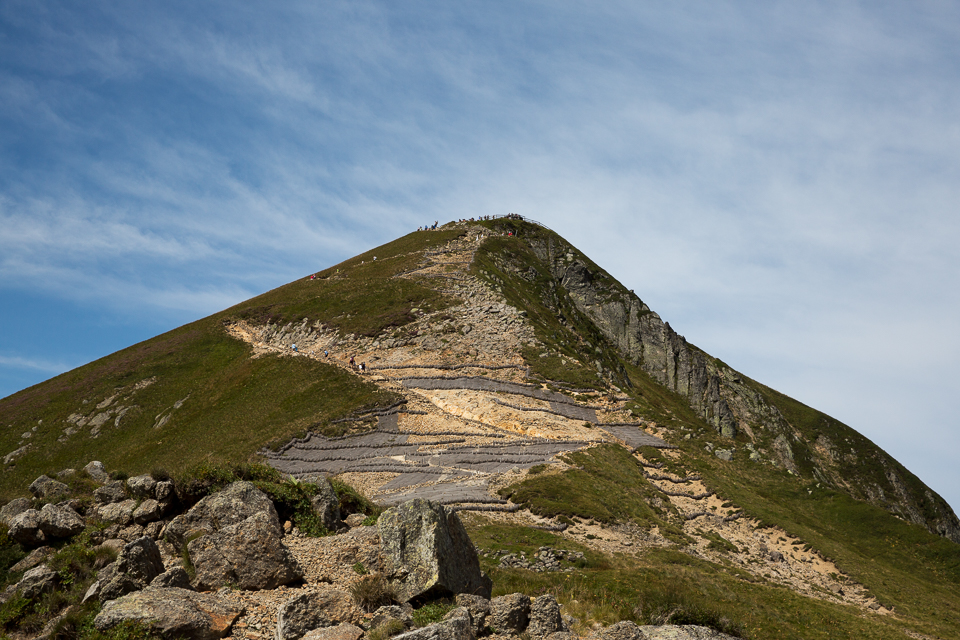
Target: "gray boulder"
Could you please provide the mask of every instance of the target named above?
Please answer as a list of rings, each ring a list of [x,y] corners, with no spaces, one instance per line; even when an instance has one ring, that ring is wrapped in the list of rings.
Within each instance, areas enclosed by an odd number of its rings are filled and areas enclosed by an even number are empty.
[[[57,583],[57,573],[49,568],[46,564],[41,564],[25,573],[21,580],[17,583],[15,589],[19,591],[24,598],[31,599],[35,598],[41,594],[53,591]]]
[[[175,587],[185,589],[192,589],[189,577],[185,570],[181,567],[174,567],[157,576],[150,584],[151,587]]]
[[[481,572],[476,551],[456,513],[440,505],[421,499],[415,499],[383,512],[378,521],[384,570],[386,577],[398,583],[402,600],[422,600],[462,593],[468,593],[489,598],[492,585],[490,579]]]
[[[38,498],[54,498],[68,495],[71,492],[69,486],[61,482],[52,479],[45,475],[40,475],[29,487],[29,491]]]
[[[40,528],[40,512],[35,509],[28,509],[11,518],[9,524],[9,536],[18,542],[26,546],[35,546],[41,543],[46,539]]]
[[[49,557],[55,553],[53,548],[46,546],[36,548],[32,551],[24,558],[9,568],[9,574],[18,573],[26,571],[39,565]]]
[[[359,617],[351,597],[348,593],[332,588],[327,588],[317,592],[302,593],[284,603],[278,608],[276,640],[298,640],[311,630],[337,625],[342,621],[358,621]]]
[[[83,468],[84,472],[95,481],[101,483],[106,483],[110,481],[110,477],[103,464],[98,461],[92,461]]]
[[[164,571],[164,567],[159,549],[154,541],[148,537],[143,537],[125,545],[115,562],[108,566],[98,574],[99,586],[97,596],[101,602],[115,599],[132,592],[146,588],[152,581]],[[88,591],[88,596],[93,595]]]
[[[260,512],[243,521],[192,541],[186,547],[196,570],[194,585],[198,590],[206,590],[228,585],[232,585],[245,590],[271,589],[302,579],[304,573],[282,542],[282,533],[275,514]]]
[[[469,614],[465,608],[458,607],[447,614],[441,622],[407,632],[393,637],[394,640],[476,640],[472,627]]]
[[[143,475],[135,476],[127,479],[126,484],[131,494],[138,498],[154,498],[154,489],[157,483],[148,473]]]
[[[477,636],[484,635],[488,626],[487,620],[491,612],[491,605],[488,599],[470,594],[457,594],[455,601],[458,607],[463,607],[467,610],[470,617],[474,633]]]
[[[339,508],[339,500],[330,483],[326,478],[321,477],[313,480],[319,488],[319,493],[311,499],[313,509],[326,529],[330,531],[335,531],[342,526],[341,516]]]
[[[170,640],[181,638],[189,640],[213,640],[227,636],[233,624],[244,611],[242,607],[211,594],[203,594],[183,589],[151,587],[106,603],[94,621],[95,628],[103,633],[126,622],[136,622],[145,625],[153,633]]]
[[[32,499],[21,497],[12,500],[0,508],[0,522],[9,525],[12,518],[21,513],[32,508]]]
[[[154,488],[154,498],[163,505],[168,505],[172,503],[175,498],[174,483],[171,481],[159,481]]]
[[[77,534],[84,530],[85,523],[82,517],[69,507],[50,504],[45,504],[39,514],[39,527],[47,537],[60,538],[67,538]]]
[[[96,489],[93,493],[94,499],[97,504],[108,504],[121,502],[127,499],[127,495],[122,482],[118,481],[112,481]]]
[[[271,500],[251,483],[244,481],[238,481],[216,493],[205,497],[186,513],[176,517],[167,526],[164,536],[175,548],[181,549],[188,539],[198,535],[209,534],[228,526],[236,524],[258,513],[265,512],[279,525],[277,513]]]
[[[519,593],[515,593],[494,598],[490,603],[491,612],[487,619],[487,625],[498,634],[519,634],[526,630],[529,623],[530,611],[530,600],[528,596]]]
[[[545,594],[534,599],[530,606],[530,617],[527,632],[531,637],[536,639],[545,638],[553,633],[564,630],[559,605],[555,597],[549,594]]]
[[[162,517],[163,509],[162,505],[155,499],[150,498],[145,500],[133,511],[132,516],[134,522],[138,524],[146,524],[157,520]]]
[[[130,499],[121,501],[97,506],[94,514],[104,521],[114,523],[125,526],[133,523],[133,514],[137,506],[136,500]]]
[[[347,622],[338,625],[329,627],[322,627],[309,632],[303,636],[303,640],[360,640],[364,633],[363,629]]]
[[[600,640],[646,640],[647,637],[638,625],[630,621],[622,621],[602,629],[597,632],[596,637]]]

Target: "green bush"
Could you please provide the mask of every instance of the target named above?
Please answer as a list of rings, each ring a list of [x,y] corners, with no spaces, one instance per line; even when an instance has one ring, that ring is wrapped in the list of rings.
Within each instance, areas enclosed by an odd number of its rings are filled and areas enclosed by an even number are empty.
[[[455,604],[448,600],[440,600],[427,603],[413,612],[413,621],[415,626],[421,627],[441,621],[445,615],[455,608]]]

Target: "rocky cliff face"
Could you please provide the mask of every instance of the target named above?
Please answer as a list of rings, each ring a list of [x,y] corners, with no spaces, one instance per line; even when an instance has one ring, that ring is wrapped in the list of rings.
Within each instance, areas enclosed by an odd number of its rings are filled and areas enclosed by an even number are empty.
[[[627,290],[574,248],[555,235],[545,234],[528,239],[531,248],[580,311],[590,319],[625,360],[641,369],[662,385],[686,398],[693,410],[723,437],[747,439],[749,449],[760,458],[761,454],[792,473],[812,476],[855,497],[880,505],[904,519],[924,526],[930,531],[960,543],[960,521],[948,504],[884,452],[857,433],[859,443],[848,452],[838,455],[826,435],[809,433],[785,418],[781,410],[757,384],[688,343],[631,291]]]

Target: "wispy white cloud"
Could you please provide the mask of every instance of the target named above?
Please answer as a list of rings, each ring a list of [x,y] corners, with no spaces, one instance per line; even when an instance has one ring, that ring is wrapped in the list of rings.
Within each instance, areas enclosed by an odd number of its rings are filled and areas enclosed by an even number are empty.
[[[434,221],[516,210],[548,224],[593,256],[695,343],[750,374],[814,405],[823,402],[854,425],[878,435],[900,433],[911,401],[929,407],[925,423],[950,424],[960,346],[951,334],[960,310],[959,220],[954,207],[960,196],[960,120],[956,115],[960,6],[933,2],[902,8],[850,2],[709,3],[694,10],[675,4],[525,2],[498,5],[350,2],[230,5],[185,3],[83,7],[10,1],[0,9],[0,295],[13,289],[101,306],[132,318],[147,309],[182,321],[223,307]],[[957,485],[952,463],[941,468],[937,489]],[[936,392],[912,384],[918,377],[937,381]]]

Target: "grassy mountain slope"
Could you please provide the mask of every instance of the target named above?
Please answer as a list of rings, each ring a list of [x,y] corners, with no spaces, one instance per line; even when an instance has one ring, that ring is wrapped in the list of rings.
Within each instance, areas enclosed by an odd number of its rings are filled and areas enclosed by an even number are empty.
[[[310,359],[268,355],[252,359],[250,346],[227,335],[222,324],[233,318],[279,323],[297,322],[307,317],[348,333],[369,334],[398,328],[412,320],[412,308],[441,308],[448,302],[434,291],[411,281],[390,279],[396,273],[415,268],[422,253],[455,237],[457,232],[413,233],[320,272],[316,281],[305,278],[280,287],[224,311],[133,346],[0,400],[0,451],[4,455],[18,451],[0,471],[0,499],[23,494],[26,486],[38,475],[65,468],[78,468],[95,458],[109,466],[138,474],[158,467],[173,471],[207,459],[245,461],[264,445],[277,445],[365,406],[387,406],[396,398],[334,366]]]
[[[960,545],[949,540],[952,512],[943,500],[873,443],[842,423],[739,374],[676,335],[632,293],[557,234],[520,220],[500,220],[476,223],[498,233],[480,246],[469,270],[525,314],[537,337],[522,353],[533,376],[561,391],[563,384],[629,395],[632,415],[658,424],[683,456],[659,459],[678,474],[697,474],[736,510],[816,548],[897,615],[879,618],[840,602],[813,600],[755,576],[732,563],[711,562],[682,553],[690,541],[677,514],[664,505],[625,448],[601,447],[567,456],[574,467],[560,474],[532,475],[503,491],[513,500],[543,515],[660,530],[676,547],[650,552],[640,560],[589,555],[577,574],[537,574],[486,564],[500,592],[550,590],[580,601],[607,602],[606,622],[632,617],[652,620],[672,606],[707,616],[716,627],[723,618],[752,638],[900,637],[907,630],[933,637],[960,637]],[[144,342],[0,400],[0,454],[9,456],[0,475],[0,499],[21,495],[34,477],[99,459],[109,467],[139,474],[161,466],[172,472],[205,460],[248,461],[263,445],[278,445],[309,430],[332,430],[331,421],[365,407],[388,406],[396,396],[336,366],[312,359],[255,352],[223,329],[237,318],[255,325],[287,326],[305,322],[343,336],[408,336],[410,322],[456,303],[424,281],[394,278],[421,266],[424,254],[465,233],[460,226],[434,232],[412,234],[211,316]],[[470,527],[478,545],[486,549],[533,550],[544,543],[560,548],[571,543],[557,536],[478,519]],[[718,448],[732,452],[728,462],[713,455]]]

